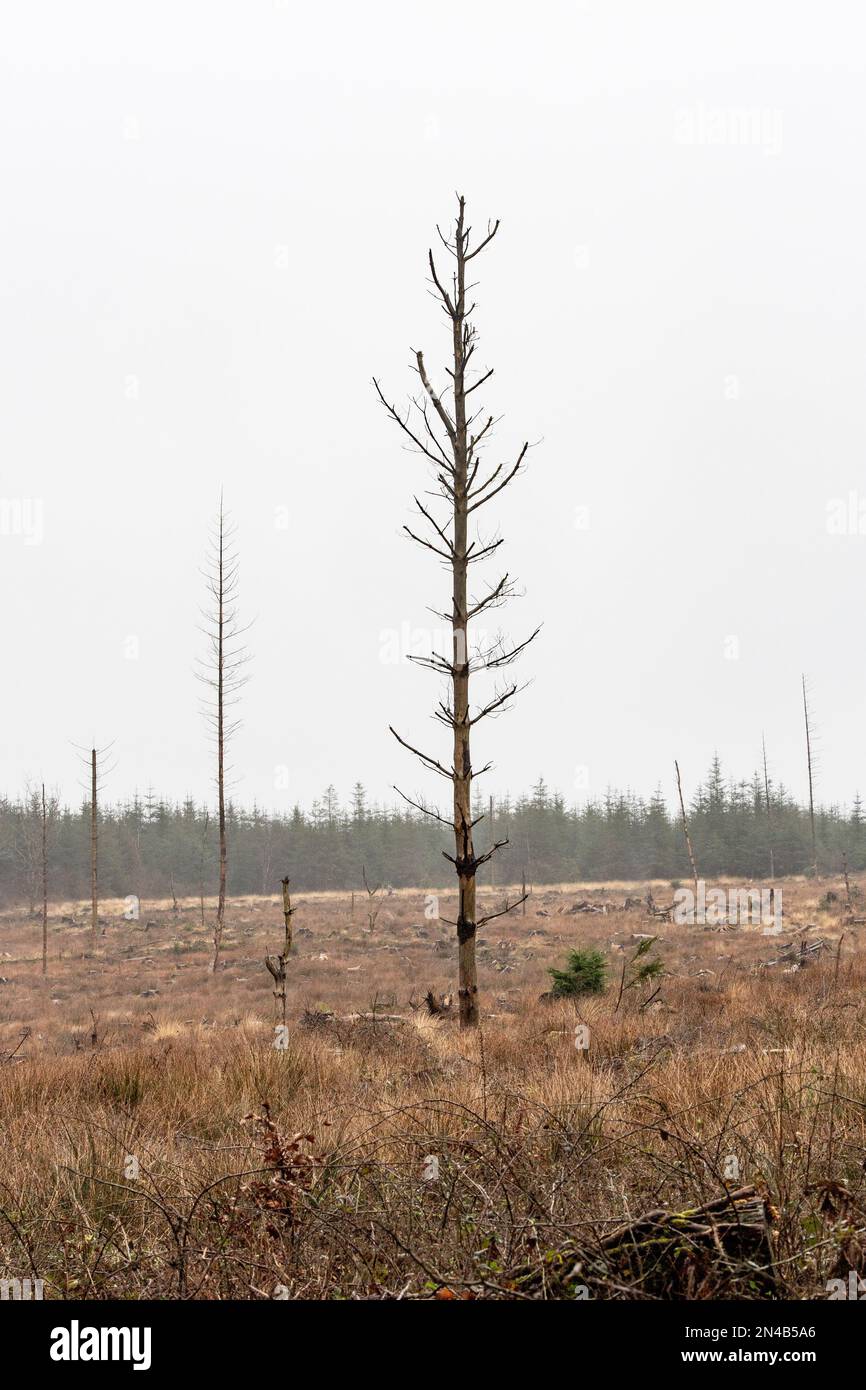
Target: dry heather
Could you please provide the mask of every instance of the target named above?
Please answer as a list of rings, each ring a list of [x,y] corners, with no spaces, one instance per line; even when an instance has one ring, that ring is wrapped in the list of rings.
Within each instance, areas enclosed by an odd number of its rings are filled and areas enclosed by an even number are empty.
[[[39,925],[9,912],[1,919],[0,1088],[5,1157],[0,1182],[0,1274],[44,1279],[46,1298],[574,1297],[657,1298],[824,1296],[828,1278],[864,1266],[866,1131],[866,958],[858,925],[846,925],[840,903],[819,909],[815,885],[786,882],[784,936],[649,923],[643,907],[621,908],[633,884],[536,892],[527,911],[492,923],[480,952],[483,1028],[471,1035],[413,1005],[453,980],[452,930],[425,918],[422,893],[387,896],[371,933],[363,896],[311,895],[299,900],[289,984],[291,1016],[286,1050],[274,1047],[272,986],[261,959],[281,941],[278,898],[231,902],[223,971],[208,977],[209,951],[196,903],[145,907],[140,922],[124,922],[121,903],[105,905],[105,929],[95,954],[69,903],[52,918],[48,978],[41,977]],[[611,983],[605,994],[573,1002],[541,1002],[548,970],[577,945],[601,948],[610,961]],[[618,976],[636,935],[653,929],[666,972],[661,985],[618,994]],[[805,968],[760,967],[806,923],[830,945]],[[582,899],[612,905],[607,915],[568,913]],[[578,1022],[589,1025],[589,1050],[574,1046]],[[715,1212],[683,1215],[713,1201]],[[622,1229],[653,1210],[650,1222]]]

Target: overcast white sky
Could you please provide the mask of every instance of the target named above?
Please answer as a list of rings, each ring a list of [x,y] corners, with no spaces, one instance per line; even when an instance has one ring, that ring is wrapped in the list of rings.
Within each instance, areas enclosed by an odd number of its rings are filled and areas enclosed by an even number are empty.
[[[475,761],[496,760],[487,789],[523,791],[541,774],[572,801],[614,785],[671,794],[674,756],[689,790],[717,748],[728,769],[746,776],[757,763],[765,729],[772,773],[805,796],[800,671],[808,672],[820,735],[819,796],[842,802],[864,789],[866,482],[864,475],[866,22],[857,3],[641,0],[301,4],[203,0],[6,0],[0,42],[0,286],[0,573],[4,598],[0,788],[14,794],[30,776],[78,796],[74,743],[115,741],[109,797],[152,786],[169,795],[212,795],[212,763],[194,675],[203,547],[221,484],[239,525],[243,614],[254,621],[243,728],[234,745],[238,799],[279,809],[363,779],[373,796],[391,798],[390,785],[434,792],[386,727],[445,754],[446,734],[430,721],[436,678],[388,657],[432,624],[426,607],[446,605],[446,576],[400,532],[427,474],[375,403],[372,374],[399,400],[411,389],[408,347],[422,347],[434,371],[449,347],[425,283],[425,249],[462,189],[476,225],[501,217],[498,240],[479,262],[479,362],[497,368],[485,400],[502,414],[496,458],[533,439],[529,473],[486,510],[505,535],[504,561],[526,592],[497,619],[516,638],[545,623],[520,672],[534,681],[510,714],[485,726]]]

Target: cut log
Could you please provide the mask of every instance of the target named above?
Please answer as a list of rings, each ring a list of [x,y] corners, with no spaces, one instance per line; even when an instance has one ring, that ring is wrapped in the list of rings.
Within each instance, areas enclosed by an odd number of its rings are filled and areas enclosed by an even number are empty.
[[[585,1286],[593,1298],[701,1299],[772,1296],[776,1289],[770,1221],[773,1214],[765,1198],[752,1186],[736,1189],[701,1205],[679,1211],[657,1208],[601,1237],[595,1244],[570,1244],[558,1251],[558,1258],[523,1268],[513,1283],[516,1290],[540,1298],[573,1298],[576,1286]]]

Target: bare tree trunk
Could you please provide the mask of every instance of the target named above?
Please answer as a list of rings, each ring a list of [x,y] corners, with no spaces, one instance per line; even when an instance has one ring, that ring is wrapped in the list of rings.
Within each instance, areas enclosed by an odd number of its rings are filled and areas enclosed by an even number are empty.
[[[292,946],[292,917],[295,910],[291,905],[290,890],[290,879],[285,876],[282,880],[282,888],[285,935],[283,950],[277,957],[267,955],[265,963],[275,982],[273,993],[281,1019],[281,1023],[285,1026],[287,1014],[286,989],[287,968]]]
[[[214,954],[211,971],[218,969],[224,925],[227,875],[227,858],[225,796],[225,690],[224,667],[225,658],[224,541],[224,517],[221,503],[219,520],[218,587],[217,728],[219,872],[218,904],[214,935]]]
[[[453,706],[453,794],[456,868],[459,890],[457,925],[458,947],[458,990],[460,1027],[478,1026],[476,943],[476,861],[473,842],[471,804],[472,771],[470,742],[467,573],[468,569],[468,451],[465,385],[465,247],[463,237],[463,205],[461,201],[456,240],[457,267],[455,312],[452,317],[453,354],[454,440],[452,592]]]
[[[474,247],[470,247],[470,229],[465,226],[465,200],[460,196],[452,239],[439,235],[454,262],[450,289],[440,278],[432,252],[427,253],[431,279],[451,329],[450,403],[432,386],[421,351],[415,351],[415,365],[427,400],[417,406],[421,419],[417,432],[384,397],[376,381],[376,389],[389,414],[435,468],[439,493],[448,503],[449,515],[440,523],[416,495],[415,502],[422,519],[433,531],[429,540],[404,527],[411,538],[443,559],[451,570],[451,612],[439,615],[451,624],[451,662],[435,652],[419,662],[451,682],[451,703],[441,702],[436,717],[453,732],[453,765],[449,768],[405,742],[392,728],[400,743],[418,756],[424,765],[451,782],[455,855],[445,855],[454,864],[458,882],[457,920],[459,1017],[462,1028],[479,1025],[476,955],[476,929],[497,912],[478,922],[476,906],[476,871],[502,846],[494,841],[489,851],[477,857],[473,841],[472,788],[474,774],[470,746],[471,729],[481,719],[504,706],[517,691],[515,684],[499,691],[480,709],[470,715],[470,672],[496,670],[510,663],[538,633],[507,651],[499,642],[469,660],[469,623],[486,609],[502,602],[513,591],[507,574],[481,599],[469,601],[468,566],[491,555],[501,543],[469,539],[469,516],[504,488],[520,470],[529,445],[524,443],[514,463],[498,465],[483,481],[478,479],[482,443],[495,421],[468,407],[467,398],[493,374],[489,369],[468,385],[467,369],[478,342],[470,317],[475,304],[467,305],[467,265],[495,237],[499,223],[492,224]],[[449,823],[434,810],[404,798],[445,825]]]
[[[47,974],[48,901],[47,872],[47,809],[44,783],[42,783],[41,803],[42,813],[41,859],[42,877],[42,971],[43,975]]]
[[[818,876],[817,848],[815,822],[813,786],[813,768],[811,742],[810,715],[808,704],[805,678],[803,674],[802,679],[802,687],[808,772],[809,800],[813,877],[817,880]]]
[[[765,739],[762,734],[762,744],[765,802],[768,831],[770,873],[771,883],[775,880],[774,863],[774,842],[767,760]]]
[[[98,932],[98,794],[97,751],[94,747],[91,751],[91,933],[92,947],[96,948]]]
[[[696,904],[698,896],[698,872],[689,831],[686,816],[679,767],[675,759],[675,766],[683,832],[692,869],[695,898]]]
[[[381,909],[381,901],[376,902],[383,886],[380,882],[375,888],[370,888],[366,873],[366,868],[362,865],[362,877],[367,897],[368,932],[371,936],[374,931],[379,913]],[[353,895],[353,907],[354,905],[354,893]]]
[[[112,743],[99,748],[95,747],[87,748],[77,746],[83,763],[88,769],[88,780],[85,784],[90,796],[90,860],[91,882],[91,948],[95,950],[98,934],[98,885],[99,795],[107,772],[112,771],[114,766],[107,767],[105,759],[113,745]]]
[[[228,717],[229,706],[235,702],[238,690],[244,682],[240,673],[248,658],[238,639],[242,631],[237,622],[238,558],[231,541],[235,530],[228,523],[221,493],[215,531],[212,535],[207,567],[208,590],[213,606],[207,615],[209,650],[201,676],[213,693],[207,712],[216,743],[217,769],[219,872],[217,911],[213,935],[214,951],[211,966],[212,973],[219,969],[224,929],[227,888],[227,871],[226,750],[228,742],[240,725]]]

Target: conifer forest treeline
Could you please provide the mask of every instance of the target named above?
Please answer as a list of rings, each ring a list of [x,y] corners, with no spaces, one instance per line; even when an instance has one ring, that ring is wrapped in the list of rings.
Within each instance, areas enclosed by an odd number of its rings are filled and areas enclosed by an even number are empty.
[[[306,811],[297,806],[282,815],[227,805],[227,832],[231,849],[230,894],[276,894],[286,873],[298,891],[362,889],[363,879],[396,887],[437,888],[449,884],[443,828],[404,805],[385,806],[370,802],[362,785],[356,784],[345,801],[332,786]],[[678,811],[659,788],[650,799],[612,791],[574,807],[540,780],[528,795],[495,800],[477,803],[479,846],[507,837],[508,843],[492,865],[479,872],[481,885],[555,882],[691,878],[691,872]],[[159,898],[212,895],[220,855],[215,811],[190,799],[174,805],[149,794],[99,809],[100,884],[103,895]],[[700,873],[758,880],[769,879],[771,860],[776,875],[813,872],[809,807],[798,804],[783,785],[770,785],[769,815],[763,775],[739,782],[726,778],[716,758],[687,803],[689,827]],[[41,791],[31,789],[18,799],[0,799],[0,901],[36,904],[40,891],[42,814]],[[90,891],[90,804],[67,808],[49,798],[50,893],[53,900],[87,899]],[[818,871],[830,877],[841,871],[844,857],[852,870],[866,869],[866,818],[858,795],[849,808],[815,808]]]

